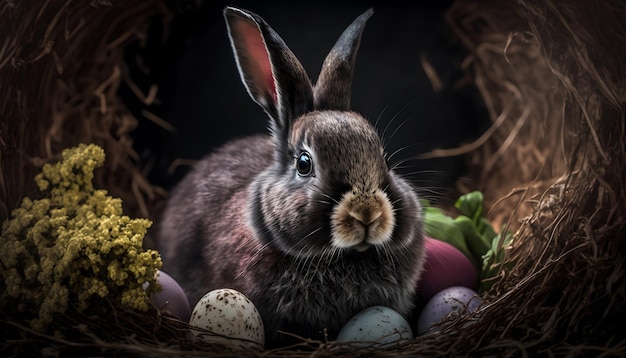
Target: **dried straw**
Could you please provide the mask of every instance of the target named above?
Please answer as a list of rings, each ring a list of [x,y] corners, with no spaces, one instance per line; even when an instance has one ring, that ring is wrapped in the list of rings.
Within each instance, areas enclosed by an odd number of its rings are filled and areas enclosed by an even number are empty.
[[[479,140],[461,148],[432,152],[432,157],[465,151],[472,180],[458,182],[461,191],[483,190],[490,209],[488,215],[496,225],[506,225],[515,232],[515,241],[507,250],[500,279],[484,297],[486,304],[472,316],[451,318],[439,334],[419,337],[391,349],[357,349],[345,343],[303,340],[300,346],[265,352],[248,352],[249,356],[333,356],[348,353],[355,356],[442,355],[515,356],[536,355],[561,356],[626,356],[626,338],[623,332],[626,309],[625,264],[623,254],[626,249],[626,160],[624,119],[626,92],[626,3],[619,0],[591,1],[519,0],[515,3],[483,0],[458,0],[448,12],[449,28],[470,53],[463,65],[480,91],[492,121],[492,128]],[[97,183],[123,198],[130,214],[149,216],[163,193],[146,182],[127,134],[137,123],[116,97],[116,89],[127,76],[122,54],[126,42],[145,39],[147,23],[168,16],[161,1],[124,1],[108,7],[104,2],[47,2],[5,1],[0,4],[0,17],[13,20],[0,22],[0,111],[3,115],[0,125],[0,217],[5,217],[21,196],[34,193],[30,180],[38,165],[56,158],[61,149],[85,141],[102,145],[109,154],[108,166],[101,173]],[[202,355],[207,349],[221,356],[241,356],[213,345],[199,344],[184,334],[184,325],[153,310],[145,315],[113,309],[59,317],[56,333],[38,334],[9,317],[0,317],[0,322],[12,341],[0,343],[0,354],[91,355]],[[159,96],[154,88],[135,92],[147,101]]]
[[[4,19],[0,24],[0,91],[2,120],[0,124],[0,222],[4,220],[25,194],[31,196],[35,194],[33,177],[43,163],[59,159],[62,150],[82,142],[99,144],[107,153],[106,170],[100,171],[96,181],[97,186],[108,189],[113,196],[122,198],[128,212],[136,216],[150,217],[150,206],[165,194],[150,184],[143,174],[129,134],[139,123],[126,109],[117,96],[118,88],[128,77],[123,56],[124,44],[145,40],[147,26],[158,13],[164,18],[168,12],[161,1],[128,1],[112,4],[108,1],[5,1],[0,4],[0,15]]]
[[[490,303],[483,311],[476,331],[467,333],[467,341],[480,345],[479,352],[517,353],[538,352],[559,355],[618,353],[625,354],[625,342],[622,330],[625,311],[624,273],[625,219],[625,167],[626,161],[624,119],[625,85],[626,5],[618,1],[593,2],[579,1],[566,2],[525,0],[509,8],[479,1],[457,2],[449,14],[453,30],[472,53],[466,64],[483,96],[496,129],[486,142],[468,156],[482,190],[493,204],[490,214],[495,221],[517,228],[516,239],[506,258],[515,267],[502,273],[500,281],[488,295]]]

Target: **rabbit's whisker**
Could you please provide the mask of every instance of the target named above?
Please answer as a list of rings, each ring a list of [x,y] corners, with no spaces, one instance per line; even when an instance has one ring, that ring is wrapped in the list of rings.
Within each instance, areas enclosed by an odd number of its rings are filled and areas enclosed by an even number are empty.
[[[413,147],[417,146],[417,144],[413,143],[414,144],[409,144],[401,147],[395,150],[395,151],[388,155],[386,155],[387,162],[391,162],[394,157],[395,156],[403,151],[404,151]],[[398,161],[391,166],[391,170],[393,170],[397,168],[399,164],[402,164],[412,159],[413,158],[405,158],[403,159]]]
[[[387,124],[384,129],[382,135],[383,139],[384,138],[389,127],[396,119],[409,105],[413,104],[416,100],[417,99],[413,99],[402,107],[392,118]]]
[[[374,124],[374,127],[377,128],[380,120],[390,105],[391,104],[391,100],[383,109],[378,116]]]
[[[404,207],[402,206],[397,206],[398,203],[402,202],[402,198],[397,198],[397,199],[391,202],[391,204],[394,209],[394,211],[400,211],[404,210]]]
[[[271,242],[264,243],[264,244],[259,242],[253,250],[254,254],[250,256],[249,260],[248,258],[249,265],[246,265],[244,269],[239,272],[236,277],[236,278],[240,278],[241,277],[246,273],[249,268],[254,266],[258,263],[257,259],[264,251],[270,244]]]
[[[414,156],[410,157],[403,158],[394,163],[392,166],[393,170],[399,168],[401,164],[402,165],[409,162],[416,161],[421,161],[420,159]],[[394,152],[390,157],[399,153],[412,147],[414,147],[418,145],[419,144],[409,144],[395,151]]]
[[[318,227],[318,228],[311,231],[306,235],[298,240],[295,244],[294,247],[296,247],[298,246],[306,240],[317,233],[318,232],[323,229],[323,226]],[[303,250],[299,250],[299,255],[302,251]],[[305,245],[304,248],[305,248],[309,245]]]
[[[331,206],[332,205],[334,204],[328,201],[320,200],[313,200],[315,201],[311,201],[313,202],[322,204]]]
[[[417,116],[415,115],[411,115],[406,119],[393,131],[388,140],[391,142],[396,133],[409,121],[415,118]]]
[[[333,203],[336,205],[340,204],[339,203],[339,201],[331,196],[323,192],[322,189],[316,186],[313,186],[314,192],[328,199]]]

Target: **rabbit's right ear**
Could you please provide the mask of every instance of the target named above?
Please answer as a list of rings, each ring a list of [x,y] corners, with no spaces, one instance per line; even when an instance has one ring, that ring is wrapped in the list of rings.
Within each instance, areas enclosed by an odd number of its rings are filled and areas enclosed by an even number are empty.
[[[280,137],[286,136],[291,122],[299,116],[313,109],[313,90],[310,80],[301,64],[277,33],[259,16],[251,12],[227,6],[224,11],[229,36],[242,81],[251,97],[265,110],[272,119],[271,128],[274,134]]]

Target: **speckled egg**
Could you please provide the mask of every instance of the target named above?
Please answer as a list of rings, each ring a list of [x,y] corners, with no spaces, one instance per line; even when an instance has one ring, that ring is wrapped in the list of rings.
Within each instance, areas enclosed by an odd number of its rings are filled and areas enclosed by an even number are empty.
[[[245,349],[254,348],[263,348],[265,341],[264,327],[260,314],[254,304],[243,294],[233,289],[218,289],[209,292],[202,297],[192,311],[190,325],[208,331],[192,330],[193,335],[210,342],[220,342]]]
[[[156,307],[161,310],[167,310],[181,320],[186,322],[190,319],[191,313],[191,309],[186,295],[178,282],[165,272],[159,270],[156,274],[156,279],[162,289],[161,291],[152,293],[150,297]]]
[[[409,323],[400,313],[388,307],[382,306],[372,306],[358,313],[350,319],[338,334],[337,341],[354,341],[359,342],[366,346],[374,343],[384,345],[389,345],[412,339],[413,333]]]
[[[453,312],[456,314],[467,314],[475,311],[482,303],[482,299],[477,295],[475,291],[465,287],[457,286],[453,286],[445,289],[436,294],[427,302],[419,316],[417,326],[417,331],[419,335],[430,333],[436,333],[439,329],[438,324],[442,322],[447,316]]]

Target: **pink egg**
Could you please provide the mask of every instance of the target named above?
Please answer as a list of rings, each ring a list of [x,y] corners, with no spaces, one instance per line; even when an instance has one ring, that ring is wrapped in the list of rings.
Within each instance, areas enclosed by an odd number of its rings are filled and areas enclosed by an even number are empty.
[[[455,286],[460,286],[476,290],[478,290],[479,280],[477,271],[466,256],[453,246],[443,241],[427,237],[425,237],[425,243],[426,261],[424,265],[424,269],[418,282],[417,293],[422,299],[429,300],[436,294],[444,289]]]
[[[151,294],[151,298],[156,307],[161,310],[167,310],[184,322],[188,322],[191,316],[191,310],[188,299],[180,285],[169,275],[162,271],[157,271],[157,282],[162,286],[162,291]]]

